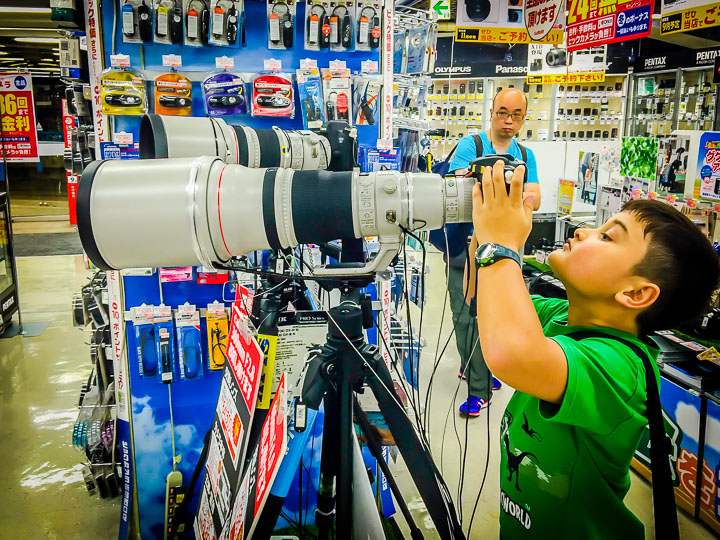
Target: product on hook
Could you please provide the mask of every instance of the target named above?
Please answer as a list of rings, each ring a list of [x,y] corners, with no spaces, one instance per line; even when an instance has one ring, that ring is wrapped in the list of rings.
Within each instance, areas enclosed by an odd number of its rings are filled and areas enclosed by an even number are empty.
[[[269,4],[268,7],[270,11],[268,17],[268,44],[270,48],[281,49],[286,49],[291,48],[293,44],[294,30],[293,13],[291,8],[292,2],[277,1]]]
[[[203,44],[208,44],[208,39],[210,16],[210,12],[205,0],[191,0],[188,5],[186,20],[186,37],[190,42],[197,41]]]

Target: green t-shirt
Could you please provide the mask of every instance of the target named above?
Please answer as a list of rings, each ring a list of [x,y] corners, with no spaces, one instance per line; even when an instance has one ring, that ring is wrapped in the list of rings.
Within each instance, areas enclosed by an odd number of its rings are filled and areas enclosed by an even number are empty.
[[[644,538],[644,526],[622,502],[630,486],[629,466],[647,421],[644,416],[646,396],[645,371],[643,363],[627,346],[613,339],[589,338],[578,341],[564,335],[573,332],[593,330],[630,340],[656,359],[659,350],[649,348],[633,335],[608,328],[567,326],[568,301],[533,296],[533,301],[545,334],[562,347],[568,362],[568,382],[561,404],[549,403],[517,391],[508,404],[501,425],[501,502],[500,515],[501,537],[506,540],[515,538],[592,539]]]

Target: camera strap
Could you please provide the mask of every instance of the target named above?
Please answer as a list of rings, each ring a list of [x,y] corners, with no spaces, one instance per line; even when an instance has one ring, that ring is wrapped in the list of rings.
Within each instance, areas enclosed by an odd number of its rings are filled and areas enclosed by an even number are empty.
[[[653,361],[646,352],[629,340],[596,331],[580,331],[566,334],[566,336],[578,341],[588,338],[612,339],[621,343],[629,348],[643,363],[645,370],[645,375],[647,399],[645,415],[648,421],[650,433],[650,451],[655,531],[656,539],[669,540],[679,540],[679,534],[677,514],[671,471],[670,455],[671,443],[665,429],[657,381],[652,366]]]

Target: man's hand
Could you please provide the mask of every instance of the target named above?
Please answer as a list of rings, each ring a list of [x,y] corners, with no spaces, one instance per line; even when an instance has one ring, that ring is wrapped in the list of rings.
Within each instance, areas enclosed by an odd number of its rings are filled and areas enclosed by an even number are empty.
[[[532,227],[532,211],[535,204],[535,195],[527,192],[523,197],[523,179],[525,172],[525,166],[519,166],[513,173],[509,196],[507,192],[502,161],[498,160],[493,167],[485,167],[482,182],[482,191],[477,183],[473,188],[473,214],[474,234],[480,244],[487,242],[491,242],[503,245],[518,252],[521,251]]]

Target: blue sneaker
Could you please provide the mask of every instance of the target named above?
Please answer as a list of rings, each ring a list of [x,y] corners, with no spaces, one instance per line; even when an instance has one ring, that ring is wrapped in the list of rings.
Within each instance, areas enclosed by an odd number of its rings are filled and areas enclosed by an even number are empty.
[[[493,385],[492,387],[493,391],[498,390],[502,387],[502,383],[498,379],[493,376]]]
[[[462,416],[476,417],[480,415],[482,409],[488,406],[489,401],[473,396],[469,396],[466,402],[461,405],[459,409],[459,414]]]

